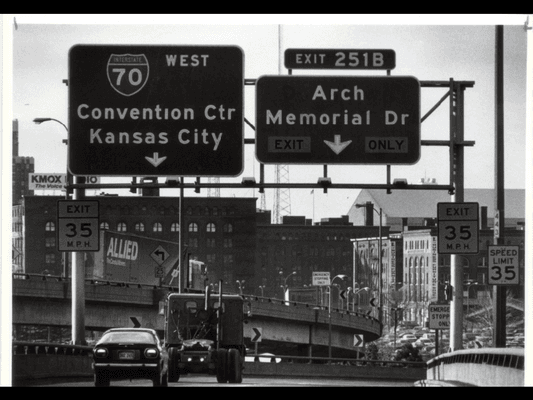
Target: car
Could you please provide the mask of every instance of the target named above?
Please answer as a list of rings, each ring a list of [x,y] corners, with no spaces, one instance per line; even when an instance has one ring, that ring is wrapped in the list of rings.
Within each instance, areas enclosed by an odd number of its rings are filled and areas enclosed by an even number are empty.
[[[424,338],[418,338],[414,343],[415,346],[420,348],[428,346],[434,346],[434,341],[430,339]]]
[[[274,354],[270,353],[262,353],[258,355],[256,355],[250,354],[245,357],[245,361],[248,362],[253,362],[258,361],[264,363],[268,363],[273,362],[277,363],[281,362],[281,358],[276,357]]]
[[[93,361],[92,365],[94,376],[94,383],[97,387],[110,385],[111,379],[151,379],[154,386],[168,386],[168,354],[166,349],[161,343],[155,330],[147,328],[126,328],[114,328],[107,330],[97,342],[93,349]]]
[[[406,340],[411,343],[412,343],[416,342],[417,338],[414,334],[406,333],[407,334],[403,334],[401,337],[402,340]]]

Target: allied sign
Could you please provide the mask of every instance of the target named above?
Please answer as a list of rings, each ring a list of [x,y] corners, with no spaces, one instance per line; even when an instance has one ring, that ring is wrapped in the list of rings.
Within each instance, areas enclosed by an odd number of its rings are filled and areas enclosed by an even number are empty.
[[[519,274],[519,246],[507,245],[494,245],[492,246],[488,246],[488,283],[495,285],[517,285],[520,283]]]
[[[330,283],[330,272],[326,271],[327,272],[319,272],[313,271],[312,274],[312,285],[315,286],[328,286]]]
[[[106,45],[75,45],[69,51],[69,118],[68,169],[74,175],[118,176],[236,176],[243,170],[244,138],[243,130],[244,58],[242,49],[236,46]]]
[[[29,173],[29,179],[28,186],[29,190],[66,190],[67,180],[67,174],[55,173]],[[86,183],[96,184],[100,183],[100,178],[96,176],[85,176]]]
[[[429,329],[450,329],[450,304],[431,304],[428,306],[429,322]]]
[[[438,252],[441,254],[477,254],[479,251],[479,203],[457,203],[451,202],[449,203],[437,203],[438,227]]]
[[[335,76],[261,76],[256,83],[256,158],[263,163],[308,164],[415,164],[420,158],[420,83],[415,77]]]
[[[100,247],[99,230],[99,202],[96,200],[87,201],[77,200],[58,200],[58,210],[57,214],[58,226],[58,251],[75,251],[94,252],[99,251]]]
[[[295,48],[291,49],[286,49],[284,55],[284,64],[287,69],[328,69],[389,70],[394,69],[396,65],[395,51],[387,49],[306,49]]]

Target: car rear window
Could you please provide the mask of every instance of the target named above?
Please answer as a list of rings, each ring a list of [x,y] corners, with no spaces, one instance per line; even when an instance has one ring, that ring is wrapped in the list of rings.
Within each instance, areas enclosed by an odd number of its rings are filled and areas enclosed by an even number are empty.
[[[100,339],[99,343],[145,343],[156,344],[156,341],[153,335],[147,332],[137,332],[129,331],[127,332],[111,332],[105,335]]]

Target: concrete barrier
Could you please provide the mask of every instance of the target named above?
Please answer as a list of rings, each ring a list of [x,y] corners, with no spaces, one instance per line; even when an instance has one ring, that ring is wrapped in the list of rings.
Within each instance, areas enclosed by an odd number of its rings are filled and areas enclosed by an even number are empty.
[[[524,368],[524,349],[518,348],[483,348],[477,349],[458,350],[440,355],[428,361],[428,366],[426,379],[416,383],[416,386],[500,386],[523,386],[525,373]]]
[[[426,363],[378,361],[373,362],[364,360],[325,358],[317,357],[313,358],[290,356],[274,356],[272,360],[280,362],[260,362],[260,358],[264,361],[265,355],[250,362],[245,362],[243,376],[262,376],[302,378],[368,379],[379,379],[397,381],[415,381],[424,379],[426,375]],[[92,361],[92,347],[88,346],[62,345],[47,343],[15,342],[13,346],[12,367],[12,378],[15,386],[23,386],[24,381],[47,378],[54,378],[91,377],[93,373],[91,365]]]

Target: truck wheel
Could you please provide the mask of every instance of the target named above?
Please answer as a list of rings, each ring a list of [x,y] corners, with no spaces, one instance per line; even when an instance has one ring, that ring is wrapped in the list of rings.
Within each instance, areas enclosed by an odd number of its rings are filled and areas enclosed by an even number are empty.
[[[234,348],[228,350],[228,379],[230,383],[242,383],[242,367],[240,354],[238,350]]]
[[[217,383],[226,383],[228,380],[228,364],[227,359],[228,353],[227,349],[217,349],[216,371]]]
[[[168,382],[178,382],[180,377],[180,372],[178,368],[177,367],[176,356],[177,351],[173,347],[169,349],[168,372]]]

